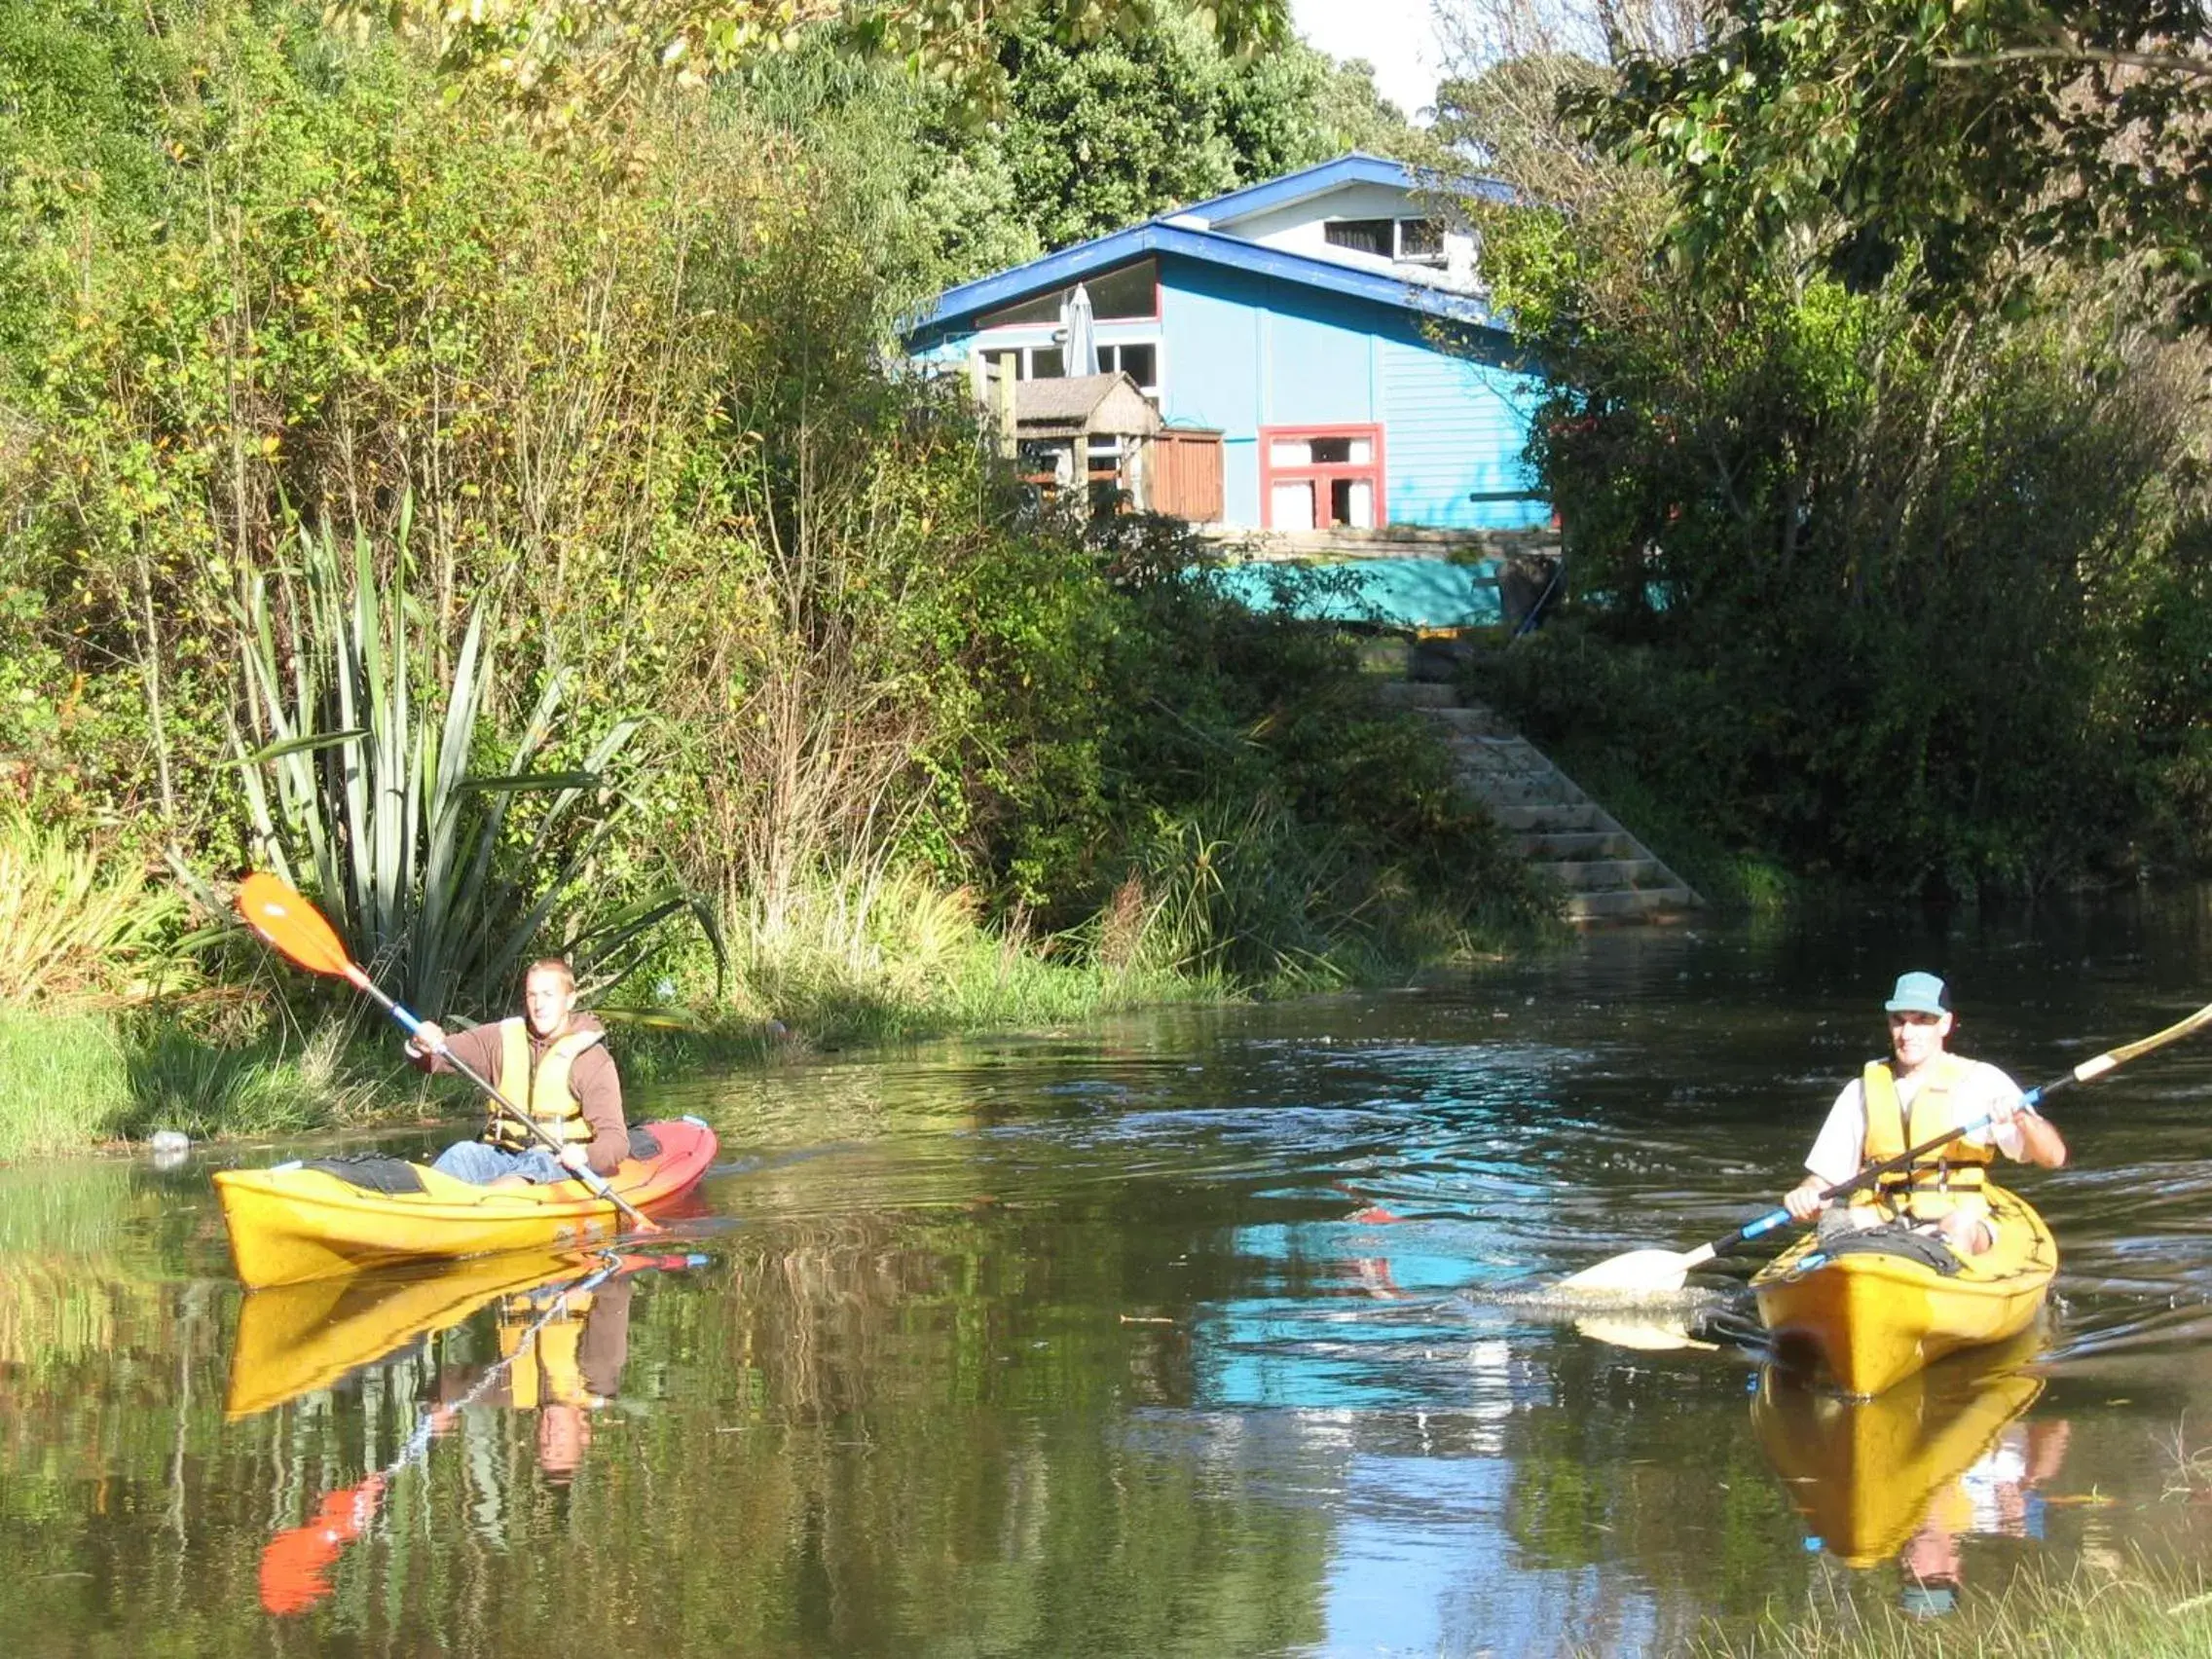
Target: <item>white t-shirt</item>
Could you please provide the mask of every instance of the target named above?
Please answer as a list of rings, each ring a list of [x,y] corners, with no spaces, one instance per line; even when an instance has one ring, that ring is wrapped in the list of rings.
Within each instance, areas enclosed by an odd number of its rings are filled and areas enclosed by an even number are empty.
[[[1805,1167],[1827,1187],[1857,1176],[1864,1161],[1865,1113],[1862,1079],[1855,1076],[1840,1091],[1805,1161]],[[2009,1103],[2017,1108],[2024,1093],[2002,1070],[1981,1061],[1960,1060],[1961,1071],[1951,1092],[1954,1121],[1970,1123],[1988,1116],[1992,1109]],[[2015,1161],[2024,1159],[2024,1138],[2016,1122],[1972,1131],[1959,1138],[1969,1145],[1991,1146]],[[1899,1103],[1909,1117],[1910,1105],[1928,1072],[1925,1068],[1896,1081]]]

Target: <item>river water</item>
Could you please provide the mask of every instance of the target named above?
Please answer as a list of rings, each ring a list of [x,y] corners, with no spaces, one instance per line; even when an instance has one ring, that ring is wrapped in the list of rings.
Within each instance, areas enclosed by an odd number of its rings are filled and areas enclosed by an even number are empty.
[[[1530,1292],[1621,1249],[1696,1244],[1765,1207],[1790,1180],[1836,1086],[1881,1044],[1880,997],[1904,967],[1950,973],[1965,1015],[1956,1046],[2035,1082],[2186,1015],[2212,994],[2212,893],[2189,893],[1951,924],[1890,914],[1616,933],[1427,988],[1126,1019],[1100,1028],[787,1066],[633,1100],[633,1117],[694,1112],[719,1129],[722,1160],[673,1235],[622,1259],[528,1256],[246,1297],[232,1278],[207,1172],[299,1148],[211,1148],[174,1171],[102,1161],[0,1173],[0,1654],[333,1652],[1103,1655],[1665,1653],[1770,1611],[1831,1622],[1881,1603],[1959,1617],[2023,1567],[2090,1573],[2212,1543],[2212,1036],[2176,1046],[2049,1103],[2078,1161],[2017,1178],[2059,1237],[2064,1263],[2047,1326],[2014,1350],[1940,1367],[1868,1407],[1808,1393],[1737,1346],[1653,1347],[1647,1327],[1586,1330]],[[1705,1277],[1714,1296],[1740,1288],[1757,1254]]]

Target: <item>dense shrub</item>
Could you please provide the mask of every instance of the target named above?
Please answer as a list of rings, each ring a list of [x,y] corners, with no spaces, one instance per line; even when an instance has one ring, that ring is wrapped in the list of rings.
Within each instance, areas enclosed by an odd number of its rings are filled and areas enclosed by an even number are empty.
[[[437,880],[484,894],[552,942],[588,950],[680,888],[728,931],[780,935],[798,912],[926,867],[977,927],[1074,931],[1137,875],[1157,887],[1194,861],[1176,847],[1235,844],[1240,874],[1194,966],[1255,975],[1337,949],[1449,949],[1467,924],[1529,914],[1529,883],[1460,811],[1417,729],[1370,710],[1337,646],[1222,604],[1199,578],[1134,581],[1082,532],[1032,513],[955,393],[893,369],[894,324],[943,255],[929,218],[903,203],[915,156],[884,148],[905,118],[869,78],[811,103],[785,82],[642,99],[590,142],[556,143],[446,88],[412,48],[375,30],[339,37],[283,0],[155,0],[150,9],[91,5],[33,23],[10,9],[18,96],[2,103],[0,445],[0,747],[10,791],[42,814],[105,826],[124,857],[237,868],[285,840],[350,928],[424,996],[485,1004],[524,940],[428,939]],[[371,835],[359,795],[403,802],[425,768],[452,824],[482,827],[481,854],[442,872],[423,834]],[[360,577],[322,574],[314,549],[360,548]],[[370,617],[340,651],[342,608]]]

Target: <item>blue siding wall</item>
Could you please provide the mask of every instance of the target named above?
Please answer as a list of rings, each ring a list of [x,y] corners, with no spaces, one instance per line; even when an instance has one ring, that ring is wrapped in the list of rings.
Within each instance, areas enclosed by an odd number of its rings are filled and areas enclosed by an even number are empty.
[[[1546,523],[1551,507],[1540,499],[1473,502],[1468,496],[1529,490],[1534,484],[1522,459],[1530,413],[1544,390],[1540,376],[1446,352],[1426,337],[1417,316],[1394,308],[1199,263],[1163,258],[1163,412],[1169,421],[1222,427],[1225,435],[1225,515],[1232,524],[1260,524],[1258,429],[1261,425],[1383,424],[1385,505],[1391,522],[1437,528],[1520,528]]]
[[[1531,411],[1543,392],[1541,378],[1517,368],[1444,352],[1423,334],[1419,316],[1398,308],[1206,263],[1162,255],[1161,392],[1164,417],[1171,423],[1220,428],[1224,435],[1224,517],[1230,525],[1260,525],[1258,430],[1263,425],[1383,424],[1385,507],[1390,522],[1435,528],[1510,529],[1546,523],[1551,506],[1538,499],[1470,501],[1470,493],[1496,495],[1534,487],[1521,457]],[[952,329],[937,335],[917,353],[926,359],[962,360],[972,336]]]
[[[1442,528],[1520,529],[1548,523],[1550,503],[1539,499],[1476,501],[1472,494],[1497,495],[1533,489],[1537,483],[1522,458],[1530,416],[1544,389],[1535,376],[1441,352],[1427,343],[1384,341],[1378,344],[1382,419],[1386,429],[1387,505],[1392,521]]]

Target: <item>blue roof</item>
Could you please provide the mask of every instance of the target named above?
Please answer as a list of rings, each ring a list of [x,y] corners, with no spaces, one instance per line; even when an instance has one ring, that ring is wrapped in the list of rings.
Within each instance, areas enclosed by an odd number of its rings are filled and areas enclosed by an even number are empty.
[[[1404,164],[1356,151],[1217,197],[943,291],[908,331],[913,335],[1083,280],[1151,253],[1169,253],[1505,332],[1504,326],[1481,301],[1458,293],[1341,263],[1283,250],[1180,221],[1193,216],[1211,221],[1248,216],[1351,184],[1367,183],[1418,189],[1421,176]],[[1518,200],[1511,186],[1495,179],[1465,175],[1439,182],[1457,193],[1502,202]]]
[[[1174,211],[1202,216],[1213,222],[1255,214],[1350,184],[1376,184],[1404,188],[1422,188],[1422,176],[1405,164],[1357,151],[1213,198]],[[1512,186],[1493,178],[1466,175],[1436,179],[1433,187],[1464,196],[1479,196],[1503,204],[1519,200]]]
[[[1504,332],[1504,327],[1481,300],[1447,290],[1224,235],[1153,220],[1059,251],[1015,268],[945,290],[910,328],[912,335],[1080,281],[1148,254],[1171,254]]]

